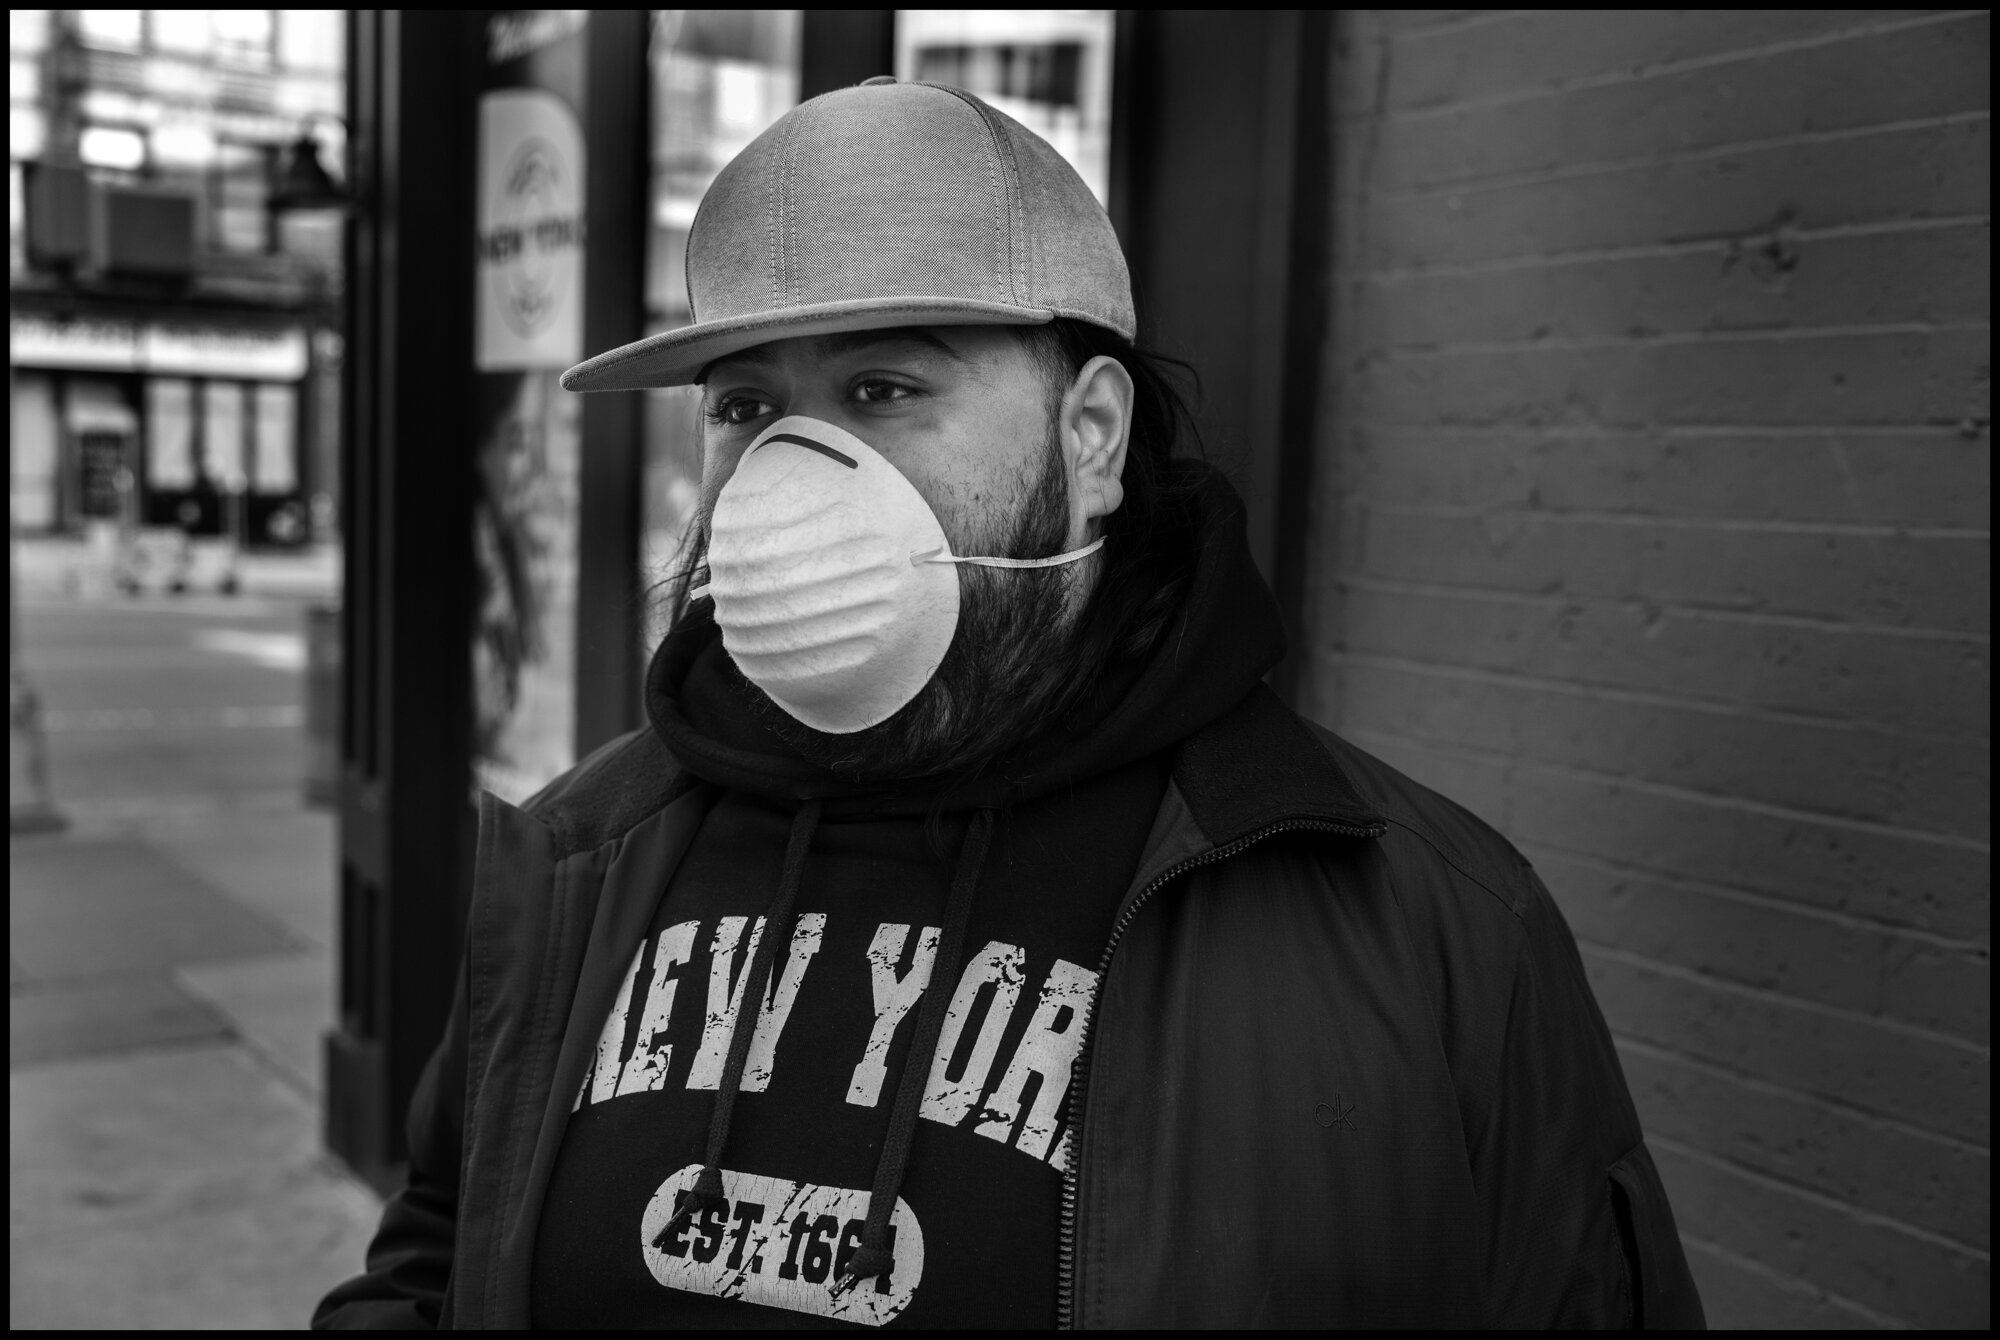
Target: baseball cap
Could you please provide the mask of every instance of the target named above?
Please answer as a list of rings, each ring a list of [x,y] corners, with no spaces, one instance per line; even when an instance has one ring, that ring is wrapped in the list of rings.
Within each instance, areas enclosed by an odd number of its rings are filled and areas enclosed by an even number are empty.
[[[705,195],[689,233],[686,268],[692,324],[611,349],[565,371],[560,384],[569,391],[625,390],[691,384],[706,365],[727,354],[780,338],[911,325],[1034,325],[1062,317],[1089,322],[1133,339],[1135,322],[1128,267],[1106,212],[1072,167],[1044,140],[986,102],[958,88],[879,77],[811,99],[789,111],[724,167]]]

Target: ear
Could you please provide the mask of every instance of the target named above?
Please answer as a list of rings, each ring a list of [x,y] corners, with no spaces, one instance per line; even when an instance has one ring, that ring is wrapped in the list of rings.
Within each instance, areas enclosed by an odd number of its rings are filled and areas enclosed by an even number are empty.
[[[1075,549],[1100,535],[1103,519],[1116,511],[1123,501],[1122,477],[1133,413],[1134,387],[1129,373],[1117,360],[1100,354],[1084,365],[1065,395],[1059,413],[1059,428],[1069,475],[1070,521],[1068,545]]]

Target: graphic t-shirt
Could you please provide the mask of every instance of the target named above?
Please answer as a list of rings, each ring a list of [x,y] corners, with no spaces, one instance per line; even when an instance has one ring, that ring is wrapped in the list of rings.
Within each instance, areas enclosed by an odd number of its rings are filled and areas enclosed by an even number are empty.
[[[667,1228],[703,1165],[712,1111],[748,966],[778,886],[796,804],[730,790],[717,802],[671,882],[603,1024],[595,1062],[575,1098],[540,1223],[531,1292],[535,1324],[550,1327],[1051,1326],[1055,1323],[1062,1174],[1069,1158],[1068,1095],[1104,947],[1165,783],[1165,762],[1155,758],[1022,806],[1002,820],[980,873],[956,981],[931,984],[952,870],[969,816],[947,814],[934,834],[920,816],[868,817],[830,807],[813,834],[787,940],[774,958],[720,1167],[726,1202]],[[893,1269],[841,1293],[835,1281],[857,1244],[923,992],[946,986],[952,992],[914,1139],[890,1222]]]

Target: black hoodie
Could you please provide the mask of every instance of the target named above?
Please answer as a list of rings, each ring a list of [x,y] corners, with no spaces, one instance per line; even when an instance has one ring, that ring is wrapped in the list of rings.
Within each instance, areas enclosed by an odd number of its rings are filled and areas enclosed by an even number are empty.
[[[665,890],[624,890],[660,903],[607,1020],[550,1182],[531,1285],[536,1324],[549,1327],[878,1325],[1051,1327],[1055,1321],[1058,1223],[1069,1077],[1103,945],[1159,804],[1176,743],[1237,704],[1284,653],[1282,624],[1245,545],[1240,499],[1218,473],[1198,462],[1176,463],[1197,481],[1194,574],[1182,606],[1143,667],[1124,674],[1114,702],[1057,725],[966,783],[861,784],[839,778],[793,753],[752,713],[711,617],[689,617],[661,644],[648,677],[648,715],[675,758],[709,785],[714,800],[695,843]],[[764,1001],[754,1030],[733,1028],[744,997]],[[934,970],[951,995],[922,989]]]

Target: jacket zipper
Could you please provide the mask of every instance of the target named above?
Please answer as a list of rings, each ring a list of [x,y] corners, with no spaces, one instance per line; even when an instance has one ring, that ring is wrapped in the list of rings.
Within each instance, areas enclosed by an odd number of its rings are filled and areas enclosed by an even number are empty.
[[[1093,992],[1079,1047],[1066,1130],[1072,1148],[1063,1173],[1063,1200],[1059,1239],[1058,1330],[1074,1329],[1074,1256],[1079,1171],[1082,1153],[1081,1118],[1091,1054],[1097,997]],[[1275,833],[1294,830],[1324,831],[1352,837],[1380,837],[1381,827],[1365,828],[1311,820],[1290,820],[1273,824],[1235,841],[1183,861],[1151,881],[1117,919],[1100,960],[1097,975],[1098,989],[1102,988],[1113,953],[1139,909],[1166,883],[1197,867],[1225,859]]]

